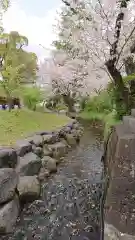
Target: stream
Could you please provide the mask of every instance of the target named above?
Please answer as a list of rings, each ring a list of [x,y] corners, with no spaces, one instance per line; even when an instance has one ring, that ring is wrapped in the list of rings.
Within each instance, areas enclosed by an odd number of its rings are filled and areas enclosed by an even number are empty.
[[[30,204],[25,206],[17,222],[17,224],[12,235],[4,236],[1,238],[4,240],[73,240],[100,240],[100,213],[99,202],[101,194],[101,187],[102,165],[101,161],[102,151],[102,143],[101,132],[98,127],[90,127],[90,124],[85,124],[84,136],[82,138],[79,145],[73,149],[66,155],[61,163],[58,167],[58,171],[44,182],[42,186],[41,196],[40,200],[36,200]]]

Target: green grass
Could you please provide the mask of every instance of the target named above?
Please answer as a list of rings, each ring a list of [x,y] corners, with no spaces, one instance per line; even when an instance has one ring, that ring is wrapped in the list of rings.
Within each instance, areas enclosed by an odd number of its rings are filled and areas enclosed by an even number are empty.
[[[50,113],[32,112],[34,111],[24,110],[14,110],[10,112],[1,110],[0,113],[0,145],[14,145],[17,140],[22,139],[26,137],[34,132],[42,130],[47,131],[52,130],[56,130],[54,129],[59,128],[65,125],[70,121],[68,117],[63,115],[61,116],[54,114]]]
[[[108,113],[108,114],[104,112],[105,113],[91,112],[84,112],[80,113],[79,117],[81,117],[83,119],[88,120],[93,122],[97,121],[98,122],[102,122],[104,126],[104,138],[105,140],[108,135],[111,129],[111,127],[119,123],[120,121],[121,120],[117,120],[115,116],[115,112]]]

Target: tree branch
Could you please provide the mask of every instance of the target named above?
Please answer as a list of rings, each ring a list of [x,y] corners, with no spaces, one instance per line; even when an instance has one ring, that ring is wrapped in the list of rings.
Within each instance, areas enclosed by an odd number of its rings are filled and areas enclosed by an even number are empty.
[[[101,8],[104,15],[107,21],[107,22],[109,26],[109,22],[108,17],[104,10],[100,0],[98,0],[98,2],[100,6],[100,8]]]
[[[115,39],[113,43],[111,48],[110,49],[110,59],[106,62],[106,66],[109,68],[111,68],[115,66],[117,62],[117,60],[119,57],[118,51],[117,49],[120,38],[122,23],[122,22],[124,19],[124,13],[123,8],[127,8],[127,5],[130,0],[121,0],[120,5],[120,12],[117,17],[116,19],[115,28],[114,37]]]
[[[117,62],[116,60],[116,65],[117,65],[121,55],[126,45],[135,31],[135,25],[134,27],[127,38],[126,40],[125,38],[125,41],[123,45],[119,54],[118,55]]]

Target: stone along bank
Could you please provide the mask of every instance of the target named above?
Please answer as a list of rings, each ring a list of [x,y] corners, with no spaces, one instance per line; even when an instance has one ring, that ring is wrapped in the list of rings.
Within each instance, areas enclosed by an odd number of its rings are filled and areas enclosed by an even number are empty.
[[[22,204],[26,203],[33,200],[38,199],[40,195],[41,185],[44,180],[52,173],[57,171],[57,166],[60,161],[62,161],[63,157],[67,152],[69,148],[76,145],[80,138],[83,132],[83,129],[78,122],[74,120],[68,125],[54,132],[39,132],[23,140],[17,142],[14,148],[5,147],[0,149],[0,234],[7,234],[13,232],[13,226],[15,225],[21,209]]]

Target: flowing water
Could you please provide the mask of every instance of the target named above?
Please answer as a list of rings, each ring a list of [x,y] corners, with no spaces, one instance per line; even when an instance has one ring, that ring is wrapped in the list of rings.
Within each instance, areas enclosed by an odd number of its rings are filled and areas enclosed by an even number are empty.
[[[101,183],[102,167],[101,163],[102,147],[101,135],[99,129],[94,127],[91,127],[86,124],[85,131],[80,143],[76,148],[71,150],[63,160],[63,162],[59,165],[57,173],[53,175],[43,183],[42,189],[41,198],[26,206],[23,210],[12,235],[2,237],[3,240],[69,240],[100,240],[99,213],[99,201],[101,194]]]

